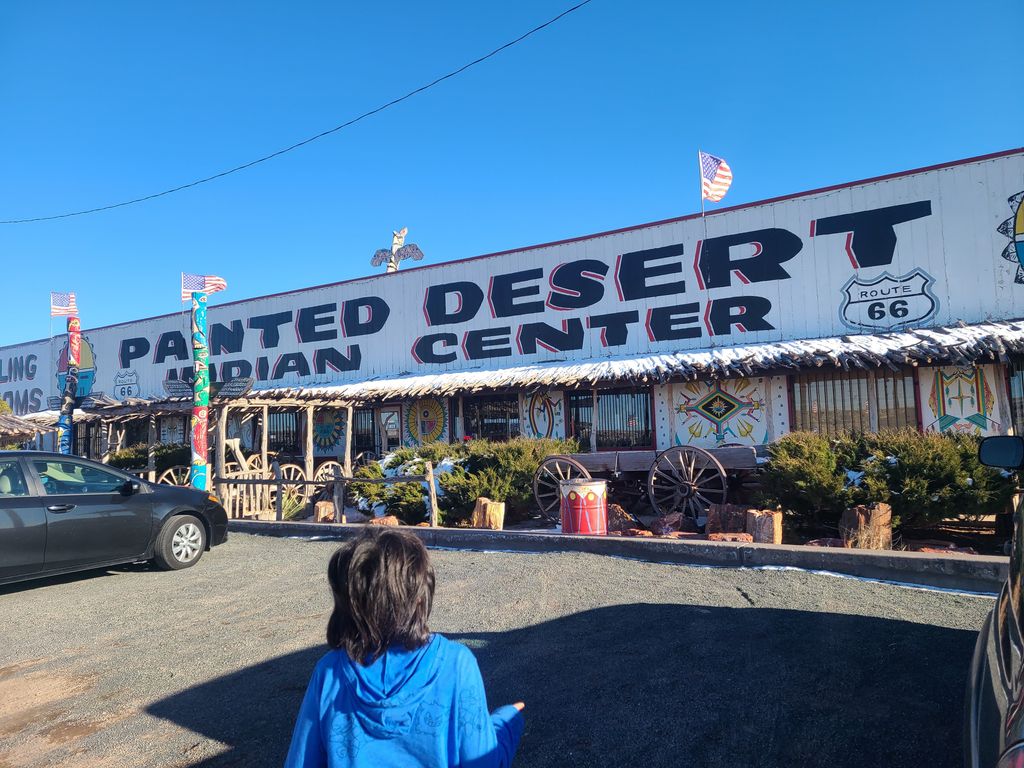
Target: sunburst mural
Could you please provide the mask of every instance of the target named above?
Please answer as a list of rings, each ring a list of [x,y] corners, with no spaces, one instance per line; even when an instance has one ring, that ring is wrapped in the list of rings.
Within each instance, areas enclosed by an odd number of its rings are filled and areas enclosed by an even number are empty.
[[[407,405],[405,413],[405,445],[410,447],[448,439],[448,427],[449,415],[447,399],[441,398],[425,397]]]
[[[998,231],[1010,240],[1002,253],[1002,257],[1006,260],[1016,264],[1015,283],[1024,284],[1024,190],[1008,198],[1008,203],[1012,212],[1012,216],[1000,224]]]
[[[699,443],[720,444],[726,442],[738,442],[748,444],[759,444],[767,441],[765,379],[757,378],[707,382],[696,381],[674,386],[673,409],[678,416],[675,442],[679,445]]]
[[[316,412],[314,419],[313,439],[316,447],[322,451],[331,451],[342,440],[344,433],[344,417],[341,412],[333,410],[321,410]]]

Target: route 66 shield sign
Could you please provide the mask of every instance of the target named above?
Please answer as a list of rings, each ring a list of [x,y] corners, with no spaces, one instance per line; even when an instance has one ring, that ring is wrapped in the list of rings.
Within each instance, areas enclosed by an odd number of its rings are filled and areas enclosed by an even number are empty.
[[[855,329],[889,330],[922,322],[930,318],[937,312],[939,304],[931,289],[935,279],[918,267],[903,276],[894,276],[887,272],[870,279],[854,276],[841,288],[842,300],[839,317],[845,326]]]

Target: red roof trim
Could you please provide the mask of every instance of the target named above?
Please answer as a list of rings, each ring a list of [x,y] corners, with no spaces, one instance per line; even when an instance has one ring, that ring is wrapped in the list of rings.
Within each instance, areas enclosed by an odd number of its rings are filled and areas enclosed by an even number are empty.
[[[677,217],[534,245],[404,269],[399,272],[370,275],[216,304],[208,306],[210,310],[259,300],[333,287],[368,280],[385,279],[389,276],[423,270],[435,269],[461,263],[515,253],[531,251],[593,239],[700,218],[702,214],[695,213]],[[1013,149],[912,169],[765,199],[717,209],[705,215],[711,216],[779,202],[878,182],[938,170],[1024,153],[1024,146]],[[175,312],[83,330],[83,333],[101,330],[170,317],[183,313]],[[50,339],[40,339],[33,342],[23,342],[23,344],[39,343]]]

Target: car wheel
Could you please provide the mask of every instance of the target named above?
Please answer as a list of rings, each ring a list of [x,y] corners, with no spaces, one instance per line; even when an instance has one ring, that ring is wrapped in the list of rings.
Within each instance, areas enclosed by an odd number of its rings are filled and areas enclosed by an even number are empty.
[[[154,549],[154,558],[158,566],[166,570],[179,570],[193,566],[201,558],[206,546],[206,532],[202,522],[196,517],[189,515],[179,515],[171,518],[166,522],[159,534]]]

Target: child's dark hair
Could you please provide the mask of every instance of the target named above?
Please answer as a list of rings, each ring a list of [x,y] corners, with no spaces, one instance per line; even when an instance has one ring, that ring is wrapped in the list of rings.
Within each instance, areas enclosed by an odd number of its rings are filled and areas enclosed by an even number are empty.
[[[339,548],[331,558],[328,568],[328,577],[334,599],[334,608],[327,627],[327,642],[331,648],[346,650],[350,658],[357,663],[368,663],[382,655],[390,645],[399,644],[410,650],[423,646],[429,639],[428,619],[431,611],[435,586],[435,576],[426,548],[417,536],[397,529],[368,526],[359,536]]]

